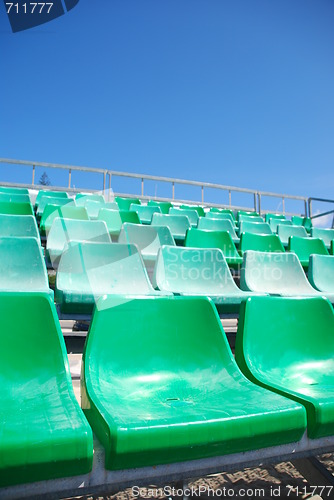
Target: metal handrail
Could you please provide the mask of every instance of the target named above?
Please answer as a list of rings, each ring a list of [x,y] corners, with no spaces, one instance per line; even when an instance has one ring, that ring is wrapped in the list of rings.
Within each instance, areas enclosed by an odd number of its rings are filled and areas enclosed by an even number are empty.
[[[334,200],[332,199],[319,198],[315,197],[310,197],[308,200],[308,210],[309,216],[312,220],[313,219],[319,218],[324,216],[333,213],[332,228],[334,228],[334,209],[317,214],[312,215],[312,202],[315,201],[326,203],[334,203]]]

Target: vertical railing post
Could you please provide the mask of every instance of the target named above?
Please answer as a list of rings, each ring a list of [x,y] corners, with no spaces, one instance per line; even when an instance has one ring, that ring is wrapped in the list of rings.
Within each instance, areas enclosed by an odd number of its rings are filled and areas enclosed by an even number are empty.
[[[304,207],[305,217],[310,216],[308,217],[312,217],[312,201],[309,197],[308,202],[308,214],[307,211],[307,205],[306,198],[304,201]]]
[[[71,169],[69,169],[69,177],[68,188],[71,188]]]
[[[34,185],[35,177],[35,165],[33,165],[32,176],[32,185]]]
[[[175,184],[173,180],[172,185],[172,200],[176,199],[175,198]]]
[[[103,176],[103,196],[105,196],[106,179],[106,171],[104,171]]]
[[[256,213],[257,209],[257,199],[256,192],[254,192],[254,210]]]
[[[258,205],[257,210],[260,215],[261,215],[261,194],[259,193],[257,193],[258,199]]]
[[[144,194],[144,178],[142,178],[141,181],[141,195],[143,198]]]
[[[230,208],[232,204],[231,203],[231,190],[228,191],[229,203]]]
[[[204,187],[202,184],[201,191],[201,198],[203,204],[204,202]]]
[[[285,199],[286,198],[282,197],[282,209],[284,215],[285,213]]]
[[[111,175],[112,177],[111,172],[109,172],[109,188],[108,197],[108,201],[111,201]]]

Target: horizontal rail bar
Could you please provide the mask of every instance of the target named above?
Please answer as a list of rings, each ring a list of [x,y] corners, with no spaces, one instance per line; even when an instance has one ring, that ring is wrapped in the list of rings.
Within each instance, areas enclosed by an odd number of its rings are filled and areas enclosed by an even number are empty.
[[[106,173],[108,169],[101,169],[90,167],[83,167],[68,165],[70,166],[59,164],[40,162],[29,161],[17,160],[8,159],[4,158],[0,158],[0,163],[15,164],[23,166],[36,167],[52,168],[56,169],[69,170],[73,170],[86,172],[99,173]]]
[[[334,214],[334,209],[329,211],[328,211],[318,214],[312,216],[309,218],[314,219],[319,218],[332,213]]]

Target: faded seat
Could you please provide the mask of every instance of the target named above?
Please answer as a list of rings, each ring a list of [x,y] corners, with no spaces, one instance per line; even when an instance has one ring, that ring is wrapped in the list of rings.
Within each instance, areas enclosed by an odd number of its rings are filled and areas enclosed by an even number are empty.
[[[51,228],[54,220],[58,218],[78,220],[89,220],[88,214],[86,208],[82,207],[77,207],[73,201],[69,205],[67,202],[64,206],[54,205],[46,205],[41,218],[40,225],[40,230],[41,236],[48,235]]]
[[[243,262],[237,250],[229,232],[225,231],[210,231],[192,228],[193,229],[188,230],[185,245],[186,247],[207,248],[217,248],[221,250],[225,258],[228,265],[232,267],[237,267]]]
[[[310,254],[329,255],[328,251],[324,243],[321,239],[317,238],[307,238],[295,236],[291,236],[289,239],[288,250],[290,252],[294,252],[298,257],[303,267],[307,268],[309,263]]]
[[[214,212],[210,211],[205,214],[205,217],[209,219],[224,220],[230,220],[230,221],[234,228],[237,227],[236,224],[235,218],[228,212]]]
[[[171,215],[160,214],[154,213],[152,220],[152,226],[164,226],[169,227],[171,233],[174,238],[176,243],[181,245],[184,243],[187,231],[191,226],[190,222],[187,216]]]
[[[100,299],[89,332],[83,357],[82,384],[82,407],[95,433],[105,448],[105,468],[113,470],[179,462],[246,451],[299,440],[305,430],[306,416],[304,408],[297,403],[252,384],[241,374],[235,362],[213,303],[208,298],[178,297],[151,297],[117,296]]]
[[[265,222],[258,222],[240,220],[239,231],[240,237],[242,233],[261,234],[271,235],[272,233],[269,223]]]
[[[105,203],[105,199],[103,195],[102,194],[92,193],[94,194],[88,193],[78,193],[75,198],[76,205],[79,206],[86,206],[87,202],[92,201],[98,202],[103,204]]]
[[[311,229],[311,236],[313,237],[322,239],[328,249],[330,249],[331,245],[331,241],[334,240],[334,229],[320,228],[315,227]]]
[[[332,306],[323,298],[291,298],[253,297],[245,302],[240,315],[236,344],[236,359],[241,370],[251,381],[276,393],[283,395],[304,405],[307,413],[307,433],[310,438],[318,438],[334,435],[334,315]]]
[[[158,206],[154,206],[135,204],[131,204],[130,207],[130,211],[136,212],[139,218],[141,224],[147,224],[147,225],[151,224],[153,215],[155,213],[162,213],[160,208]]]
[[[32,215],[16,215],[0,214],[0,237],[30,237],[35,238],[39,240],[40,238],[36,221],[35,217]]]
[[[169,211],[169,215],[172,215],[187,216],[189,220],[192,227],[197,227],[199,221],[202,217],[199,216],[198,213],[195,209],[190,209],[171,207]]]
[[[235,227],[232,224],[231,220],[222,218],[220,219],[210,218],[204,217],[199,220],[198,229],[212,231],[226,231],[230,233],[232,239],[235,244],[239,244],[240,240],[235,231]]]
[[[269,224],[271,229],[273,233],[277,233],[278,231],[278,226],[280,225],[291,226],[292,224],[291,220],[275,218],[270,218],[269,220]]]
[[[203,207],[202,206],[194,205],[187,205],[182,204],[179,208],[183,210],[191,210],[196,211],[199,217],[203,217],[205,216],[205,212]]]
[[[76,400],[73,390],[65,344],[53,302],[48,294],[40,293],[0,292],[1,367],[0,448],[0,486],[4,486],[88,473],[92,469],[93,447],[92,432],[85,417]]]
[[[39,204],[36,210],[36,215],[37,219],[41,219],[42,216],[45,209],[47,205],[51,205],[62,206],[66,205],[70,203],[70,204],[75,206],[74,200],[70,198],[55,197],[47,196],[43,196],[40,200]]]
[[[172,203],[168,202],[158,201],[153,200],[149,200],[147,204],[149,206],[158,206],[160,209],[162,214],[168,214],[171,207],[173,207]]]
[[[308,277],[309,281],[314,288],[318,290],[322,293],[334,295],[334,255],[317,255],[315,254],[310,256],[308,272]]]
[[[289,242],[289,238],[292,236],[296,236],[304,238],[308,238],[308,235],[306,230],[303,226],[299,225],[291,225],[283,224],[283,226],[280,222],[277,227],[277,233],[284,247],[288,247]]]
[[[114,210],[102,208],[99,212],[97,221],[104,221],[106,224],[110,235],[113,241],[117,241],[123,224],[127,222],[135,224],[141,224],[137,213],[133,211],[121,210]]]
[[[40,190],[36,196],[35,205],[36,210],[40,202],[43,197],[51,197],[64,198],[68,198],[68,196],[67,192],[63,191],[42,190]]]

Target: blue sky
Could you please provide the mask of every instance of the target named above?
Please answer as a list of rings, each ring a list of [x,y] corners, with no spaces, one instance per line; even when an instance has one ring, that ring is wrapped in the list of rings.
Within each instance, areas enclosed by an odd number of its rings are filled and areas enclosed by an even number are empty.
[[[0,122],[0,156],[5,157],[88,166],[190,179],[309,196],[334,197],[334,2],[330,0],[80,0],[79,4],[67,14],[45,25],[15,34],[11,33],[4,6],[0,4],[0,85],[1,95]],[[1,172],[2,179],[18,176],[17,170]],[[61,178],[52,173],[51,180],[55,185]]]

